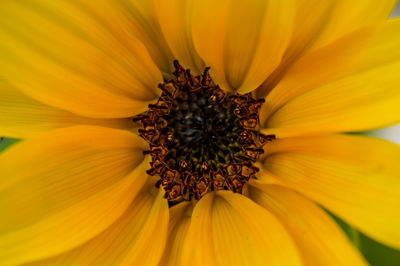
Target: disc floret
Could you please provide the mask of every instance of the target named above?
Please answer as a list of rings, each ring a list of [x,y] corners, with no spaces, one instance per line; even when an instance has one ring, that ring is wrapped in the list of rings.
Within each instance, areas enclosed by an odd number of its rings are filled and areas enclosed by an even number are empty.
[[[199,199],[208,192],[216,190],[229,190],[242,194],[243,185],[259,171],[253,164],[264,151],[262,147],[265,143],[274,139],[274,135],[264,135],[259,132],[259,110],[265,99],[254,99],[250,93],[242,95],[225,93],[219,86],[214,83],[209,74],[207,67],[202,75],[194,76],[180,65],[178,61],[174,61],[174,78],[158,85],[162,92],[160,97],[156,103],[149,105],[148,111],[136,116],[133,121],[141,121],[142,127],[138,132],[149,144],[150,150],[143,152],[152,156],[151,168],[146,172],[150,175],[157,175],[161,178],[156,184],[157,188],[161,186],[165,189],[165,197],[172,204],[185,200]]]

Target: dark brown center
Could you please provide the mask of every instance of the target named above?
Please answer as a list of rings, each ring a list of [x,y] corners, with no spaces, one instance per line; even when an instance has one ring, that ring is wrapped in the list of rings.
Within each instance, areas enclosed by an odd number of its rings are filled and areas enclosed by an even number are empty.
[[[253,99],[250,93],[242,95],[238,94],[229,95],[215,85],[210,76],[207,67],[202,76],[193,76],[174,60],[175,71],[174,78],[159,85],[162,93],[156,104],[149,105],[149,110],[134,117],[134,121],[140,121],[143,127],[139,130],[139,134],[150,144],[150,150],[143,152],[152,156],[151,168],[147,172],[151,175],[159,175],[160,179],[155,186],[162,186],[165,191],[165,198],[173,205],[184,200],[199,199],[208,192],[216,190],[230,190],[241,194],[243,186],[250,178],[254,178],[259,169],[252,165],[263,151],[262,147],[265,143],[274,139],[273,135],[264,135],[258,132],[259,116],[259,110],[264,100]]]

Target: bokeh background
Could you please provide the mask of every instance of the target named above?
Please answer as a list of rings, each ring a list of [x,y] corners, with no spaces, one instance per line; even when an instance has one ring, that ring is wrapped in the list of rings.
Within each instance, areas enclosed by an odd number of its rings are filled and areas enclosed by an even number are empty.
[[[345,223],[336,217],[333,217],[343,229],[353,243],[364,255],[371,265],[376,266],[400,266],[400,250],[396,250],[380,244],[372,240]],[[365,134],[389,140],[400,144],[400,124],[394,126],[379,130],[363,133]],[[1,152],[8,148],[19,140],[7,139],[3,139],[0,143],[0,152]],[[391,17],[400,17],[400,1],[399,1]],[[376,0],[377,5],[379,5],[379,0]],[[400,214],[392,214],[394,215],[399,215]],[[400,89],[400,83],[399,85],[399,91]],[[400,211],[400,205],[399,207],[399,213]]]

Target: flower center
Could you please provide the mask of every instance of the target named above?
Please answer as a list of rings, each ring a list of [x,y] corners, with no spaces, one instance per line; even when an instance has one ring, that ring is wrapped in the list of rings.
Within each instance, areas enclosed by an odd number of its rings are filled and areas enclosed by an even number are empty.
[[[146,172],[150,175],[157,175],[161,178],[156,184],[157,188],[161,186],[165,189],[165,197],[172,205],[185,200],[199,199],[208,192],[216,190],[230,190],[241,194],[243,186],[250,178],[254,178],[259,169],[252,165],[263,151],[262,147],[265,143],[274,139],[273,135],[263,135],[258,131],[259,117],[259,110],[264,100],[252,98],[250,94],[228,94],[215,85],[208,72],[208,67],[201,76],[193,76],[174,60],[175,71],[173,72],[174,78],[159,85],[162,93],[157,102],[149,105],[149,110],[134,117],[133,121],[140,121],[143,127],[139,130],[139,134],[149,143],[150,149],[143,153],[152,155],[151,169]]]

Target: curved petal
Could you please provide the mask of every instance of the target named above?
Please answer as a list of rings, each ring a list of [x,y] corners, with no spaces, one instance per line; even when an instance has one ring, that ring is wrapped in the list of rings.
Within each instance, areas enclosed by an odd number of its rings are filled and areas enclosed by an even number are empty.
[[[294,2],[295,6],[293,31],[290,42],[285,52],[285,60],[289,60],[302,52],[306,49],[317,39],[319,34],[327,24],[330,19],[337,0],[327,0],[323,1],[313,0],[295,0]]]
[[[143,225],[139,230],[139,232],[129,248],[127,254],[121,261],[121,265],[134,265],[138,264],[151,266],[152,265],[156,265],[159,261],[163,253],[167,239],[168,225],[169,214],[168,203],[164,196],[165,192],[161,189],[158,189],[156,198],[147,219]],[[154,183],[152,185],[154,188]]]
[[[170,265],[168,266],[182,266],[182,254],[184,245],[184,241],[188,231],[190,225],[191,219],[191,214],[193,209],[193,205],[188,202],[184,202],[175,206],[170,209],[170,219],[169,228],[168,239],[164,253],[162,258],[158,266]]]
[[[263,83],[256,91],[258,97],[263,98],[274,88],[285,74],[288,68],[290,68],[293,63],[295,63],[301,54],[306,52],[317,38],[319,34],[327,24],[330,18],[331,13],[335,4],[336,0],[327,0],[323,1],[315,0],[295,0],[294,3],[295,7],[293,29],[289,45],[286,49],[281,62],[278,66],[266,79]]]
[[[400,27],[400,18],[394,18],[387,21],[381,28],[366,49],[364,49],[356,61],[351,66],[347,71],[346,74],[358,73],[364,71],[375,68],[379,66],[387,65],[392,63],[395,61],[400,61],[400,52],[398,48],[400,45],[400,39],[399,35]]]
[[[209,193],[200,200],[195,207],[192,216],[192,221],[184,244],[183,257],[184,265],[208,265],[301,265],[300,258],[292,241],[283,227],[273,215],[244,196],[227,191],[219,191],[215,193]]]
[[[315,43],[313,44],[313,48],[320,47],[350,32],[367,25],[382,22],[388,19],[398,0],[383,0],[378,2],[374,0],[355,0],[351,1],[343,0],[339,0],[335,2],[328,20],[327,24],[319,35]]]
[[[120,0],[116,1],[120,4],[122,14],[127,17],[126,23],[128,32],[131,32],[140,39],[147,49],[154,62],[163,73],[170,74],[173,69],[173,60],[175,59],[169,48],[164,35],[161,29],[160,23],[158,19],[156,10],[157,10],[158,1],[152,0],[147,1],[139,0]]]
[[[264,185],[254,181],[249,187],[250,194],[250,198],[277,216],[293,238],[302,256],[305,265],[328,265],[334,266],[343,265],[368,265],[359,252],[351,243],[337,224],[320,208],[312,202],[292,190],[280,186],[272,185]]]
[[[136,197],[125,213],[112,225],[102,233],[78,248],[60,255],[56,257],[26,265],[32,266],[73,265],[77,266],[98,265],[157,265],[159,259],[164,248],[167,236],[168,222],[168,206],[167,201],[163,198],[163,194],[162,190],[156,191],[153,183],[146,186]]]
[[[80,245],[103,231],[123,213],[145,181],[142,175],[148,165],[144,163],[137,167],[143,160],[142,149],[145,144],[139,137],[129,132],[107,128],[84,126],[78,126],[48,132],[19,143],[0,155],[0,210],[2,219],[0,221],[0,262],[4,265],[18,264],[55,255]]]
[[[1,80],[0,81],[0,135],[13,138],[27,138],[52,129],[76,125],[99,125],[107,127],[130,129],[135,126],[130,119],[97,119],[82,117],[66,111],[43,104],[33,99]]]
[[[288,68],[286,72],[273,89],[267,96],[266,102],[263,106],[262,115],[264,122],[272,114],[291,100],[298,96],[341,77],[364,72],[376,68],[398,61],[400,57],[399,49],[400,41],[398,34],[400,30],[400,19],[393,19],[381,26],[375,25],[358,30],[328,45],[304,55]]]
[[[305,134],[327,132],[345,132],[370,130],[394,124],[400,121],[400,115],[398,108],[400,101],[400,91],[398,87],[400,80],[398,73],[400,69],[400,60],[391,64],[378,67],[371,70],[340,79],[308,92],[290,101],[271,116],[266,125],[267,129],[262,130],[267,134],[275,134],[279,137],[282,137]]]
[[[298,59],[309,53],[314,54],[314,52],[321,49],[327,51],[328,47],[342,39],[347,35],[351,35],[363,28],[372,25],[379,25],[388,18],[397,0],[388,0],[377,2],[373,0],[358,0],[354,1],[340,0],[328,0],[324,1],[312,0],[295,0],[295,22],[292,37],[289,45],[285,52],[282,61],[274,71],[257,90],[258,97],[265,97],[286,75],[288,69],[293,68],[291,64],[297,64]],[[334,66],[340,64],[332,54],[326,54],[325,56],[334,61]],[[324,59],[320,62],[318,59],[315,65],[315,70],[319,69],[319,65],[331,61]],[[293,66],[298,72],[303,70],[297,66]],[[348,44],[352,46],[361,42],[355,38],[356,44]],[[312,76],[311,80],[319,77],[317,76]],[[343,63],[347,64],[347,58]],[[308,78],[302,80],[307,82]],[[304,71],[307,76],[308,72]],[[309,64],[313,64],[312,60]]]
[[[127,24],[114,2],[104,1],[90,3],[86,1],[60,1],[40,0],[38,1],[3,1],[0,5],[0,67],[2,74],[6,80],[32,97],[47,104],[82,115],[98,118],[108,118],[127,117],[139,113],[146,108],[147,103],[157,96],[157,84],[162,81],[161,73],[151,59],[144,45],[137,40],[133,35],[127,32]]]
[[[289,101],[301,95],[333,80],[341,75],[359,58],[362,50],[367,48],[370,43],[370,40],[374,38],[377,30],[377,26],[371,26],[352,33],[328,45],[304,55],[296,60],[294,63],[285,69],[285,72],[273,86],[266,97],[266,101],[261,110],[262,121],[264,124],[270,116]],[[263,93],[260,88],[257,93]]]
[[[160,24],[162,30],[175,59],[179,60],[184,67],[190,69],[194,75],[201,74],[204,70],[204,64],[195,49],[192,38],[191,19],[191,13],[187,11],[191,9],[191,2],[186,0],[158,0],[156,6],[157,17],[158,17]]]
[[[207,66],[211,67],[210,72],[217,82],[224,90],[237,90],[242,93],[251,91],[258,87],[279,63],[289,40],[292,28],[293,16],[293,0],[277,1],[268,0],[264,1],[234,1],[230,0],[216,1],[207,0],[205,1],[192,1],[192,11],[193,39],[195,47]]]
[[[284,139],[279,145],[279,139],[264,161],[264,168],[274,176],[280,184],[287,186],[304,194],[322,205],[364,233],[388,245],[400,248],[400,234],[398,230],[400,226],[400,216],[397,215],[400,204],[400,146],[386,141],[365,136],[333,136],[314,136]]]

